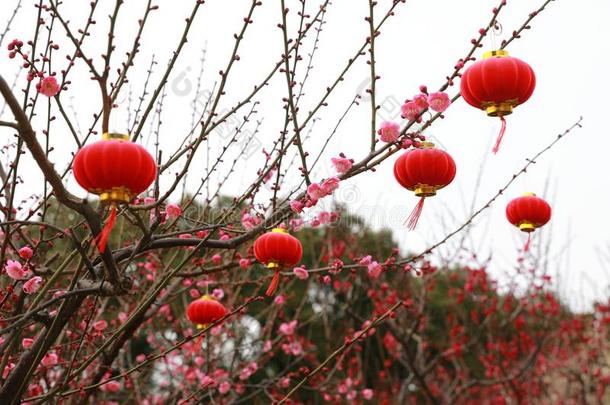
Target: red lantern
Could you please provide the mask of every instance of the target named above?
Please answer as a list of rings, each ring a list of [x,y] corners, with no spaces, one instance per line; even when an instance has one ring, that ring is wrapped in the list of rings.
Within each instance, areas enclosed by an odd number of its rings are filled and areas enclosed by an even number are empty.
[[[528,232],[528,238],[523,250],[528,251],[531,238],[531,233],[548,222],[551,217],[552,210],[549,204],[543,199],[537,196],[533,193],[526,193],[522,196],[514,199],[510,201],[506,208],[506,216],[509,222],[524,232]]]
[[[460,86],[461,94],[467,103],[477,108],[485,110],[488,116],[501,117],[502,127],[492,153],[497,153],[506,128],[505,116],[511,114],[515,107],[527,101],[534,91],[536,80],[533,70],[527,63],[517,58],[508,56],[508,51],[498,50],[485,53],[482,60],[473,64],[463,73]]]
[[[202,328],[206,325],[214,322],[224,317],[228,312],[226,308],[219,302],[211,296],[206,294],[197,300],[190,303],[187,309],[187,316],[190,321],[196,324],[198,328]]]
[[[411,149],[407,151],[398,158],[394,165],[394,176],[401,186],[409,190],[414,192],[416,196],[421,197],[419,202],[414,209],[407,220],[407,227],[412,230],[416,227],[417,222],[422,211],[425,198],[436,195],[436,192],[452,182],[456,173],[456,166],[454,160],[447,152],[435,148],[433,143],[429,142],[422,142],[420,148]]]
[[[254,253],[257,260],[276,272],[266,292],[266,296],[271,296],[277,287],[279,280],[281,268],[292,267],[299,263],[302,257],[302,246],[299,240],[287,233],[286,229],[280,228],[276,228],[258,237],[254,243]]]
[[[105,133],[102,140],[85,146],[79,150],[74,159],[73,168],[74,174],[79,185],[91,193],[99,195],[101,203],[111,204],[111,213],[102,231],[96,238],[100,252],[104,251],[110,232],[116,220],[116,205],[122,203],[127,204],[137,195],[146,190],[156,177],[156,165],[152,156],[140,145],[130,142],[128,135],[110,133]]]

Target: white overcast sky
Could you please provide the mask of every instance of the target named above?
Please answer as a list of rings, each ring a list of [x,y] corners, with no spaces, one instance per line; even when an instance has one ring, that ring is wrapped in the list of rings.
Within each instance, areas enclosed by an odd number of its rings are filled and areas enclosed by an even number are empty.
[[[510,54],[528,62],[536,72],[537,86],[532,98],[507,119],[508,129],[499,154],[492,157],[489,152],[500,124],[459,100],[428,133],[453,155],[459,171],[453,184],[428,201],[416,232],[407,233],[402,223],[417,200],[397,185],[392,174],[393,156],[373,173],[362,175],[343,183],[335,198],[348,203],[351,210],[368,218],[374,227],[391,227],[403,251],[419,252],[468,219],[471,205],[480,207],[533,155],[582,115],[584,127],[570,134],[513,185],[473,226],[469,245],[483,258],[493,252],[491,270],[501,280],[512,273],[524,237],[506,222],[503,209],[510,198],[532,190],[551,202],[555,214],[550,225],[535,237],[535,242],[551,240],[547,266],[564,300],[575,308],[583,308],[594,299],[606,298],[610,285],[609,260],[600,260],[599,250],[610,252],[608,212],[610,205],[608,147],[608,104],[610,63],[609,28],[610,2],[602,0],[556,0],[534,21],[531,29],[509,47]],[[421,83],[433,90],[440,86],[456,62],[469,50],[469,42],[488,21],[495,1],[410,0],[398,8],[396,16],[387,23],[377,41],[378,100],[388,107],[415,94]],[[191,124],[190,104],[194,97],[202,50],[207,49],[202,89],[211,91],[233,48],[232,34],[238,30],[250,4],[250,0],[207,1],[197,18],[167,88],[161,133],[164,156],[170,155]],[[301,114],[310,110],[369,33],[363,17],[369,12],[367,0],[335,0],[329,8],[311,76],[306,85]],[[265,0],[254,16],[254,23],[247,32],[221,108],[230,107],[260,82],[281,56],[280,1]],[[153,13],[143,35],[142,47],[129,79],[134,99],[140,94],[152,55],[159,62],[151,81],[156,84],[179,38],[193,1],[156,0],[161,9]],[[328,160],[340,152],[359,161],[369,148],[370,105],[365,100],[344,119],[312,177],[319,180],[333,173]],[[322,110],[305,148],[315,156],[355,94],[368,81],[369,69],[363,57],[329,100],[329,106]],[[283,124],[282,101],[285,88],[284,76],[277,76],[255,99],[261,103],[256,118],[263,121],[257,138],[268,151]],[[83,67],[72,74],[73,85],[63,102],[71,100],[81,130],[86,131],[100,105],[98,90]],[[0,73],[11,83],[17,71],[17,63],[6,58],[6,45],[12,38],[29,39],[33,34],[36,11],[32,1],[21,1],[23,6],[2,45]],[[499,19],[504,31],[498,37],[485,39],[483,51],[495,47],[543,1],[510,0]],[[119,18],[114,65],[131,45],[138,18],[146,1],[127,1]],[[264,159],[260,151],[239,160],[233,180],[223,186],[226,194],[237,194],[253,180]],[[106,41],[107,16],[114,2],[102,0],[96,26],[84,49],[98,62]],[[52,159],[59,168],[76,146],[62,124],[51,128]],[[82,27],[89,1],[65,0],[63,7],[74,29]],[[25,178],[32,194],[38,192],[42,180],[32,163]],[[127,115],[127,90],[111,123],[120,129]],[[205,173],[204,154],[188,174],[193,187]],[[0,29],[18,2],[14,0],[3,0],[0,7]],[[63,29],[58,26],[54,37],[61,45],[60,53],[72,52],[72,45],[63,38]],[[378,0],[378,15],[392,3],[388,0]],[[219,135],[211,142],[214,152],[224,142]],[[380,113],[381,118],[399,114],[396,109]],[[294,18],[298,2],[287,0]],[[65,59],[57,58],[55,69],[65,68]],[[44,128],[43,116],[35,120],[37,130]],[[85,195],[74,182],[70,182],[71,191]],[[293,18],[289,28],[293,37],[297,23]],[[310,35],[305,46],[310,51],[314,34]],[[314,14],[316,2],[311,1],[310,14]],[[3,129],[5,144],[11,132]],[[481,170],[480,186],[475,196],[475,189]]]

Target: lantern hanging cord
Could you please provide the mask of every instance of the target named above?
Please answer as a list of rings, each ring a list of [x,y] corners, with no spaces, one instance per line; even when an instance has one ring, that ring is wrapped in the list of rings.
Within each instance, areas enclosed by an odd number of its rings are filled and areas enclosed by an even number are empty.
[[[492,33],[491,37],[492,45],[492,50],[496,50],[496,37],[499,37],[502,33],[502,25],[496,20],[491,28]]]

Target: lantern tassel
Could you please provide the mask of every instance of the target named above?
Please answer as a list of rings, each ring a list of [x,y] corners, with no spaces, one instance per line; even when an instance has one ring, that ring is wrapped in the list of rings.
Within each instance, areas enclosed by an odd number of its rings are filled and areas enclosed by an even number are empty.
[[[104,226],[101,231],[95,239],[99,252],[102,253],[104,252],[111,232],[116,222],[117,216],[117,209],[115,205],[112,205],[110,214]]]
[[[493,154],[496,154],[499,150],[499,148],[506,130],[506,122],[504,116],[500,116],[501,123],[501,127],[500,131],[496,140],[496,142],[492,150]]]
[[[413,230],[415,229],[422,212],[424,204],[425,198],[426,197],[421,197],[420,200],[414,208],[405,222],[405,224],[408,228],[409,230]]]
[[[529,251],[530,246],[531,242],[531,232],[529,232],[528,235],[527,239],[524,245],[523,250],[524,253]]]
[[[266,296],[272,296],[274,293],[279,283],[280,275],[279,267],[278,270],[276,270],[272,280],[268,288],[265,293]]]

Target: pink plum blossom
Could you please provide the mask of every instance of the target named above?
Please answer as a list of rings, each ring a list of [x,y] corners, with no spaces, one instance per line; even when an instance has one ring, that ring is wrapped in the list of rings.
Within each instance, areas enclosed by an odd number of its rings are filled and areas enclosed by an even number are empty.
[[[420,94],[415,96],[414,97],[413,101],[420,109],[420,111],[426,109],[429,105],[427,96],[424,94]]]
[[[276,169],[274,166],[274,168],[268,171],[265,175],[263,179],[264,183],[266,183],[273,178],[273,177],[275,173]]]
[[[437,92],[435,93],[431,93],[428,97],[428,102],[431,110],[438,112],[443,112],[451,105],[451,101],[446,93],[442,92]]]
[[[209,376],[207,375],[205,375],[201,378],[200,383],[203,387],[214,384],[214,380]]]
[[[246,368],[242,370],[239,376],[240,380],[247,380],[250,376],[256,372],[258,368],[258,364],[255,362],[250,362],[246,367]]]
[[[297,231],[303,228],[304,224],[304,220],[300,218],[294,218],[289,221],[289,225],[290,227],[293,231]]]
[[[291,322],[285,323],[280,324],[279,328],[279,332],[284,335],[289,336],[294,334],[296,328],[298,323],[297,320],[292,320]]]
[[[255,217],[248,213],[244,213],[242,216],[241,221],[243,227],[247,230],[251,230],[255,228],[261,221],[260,219]]]
[[[216,265],[220,265],[222,262],[222,258],[220,254],[214,254],[212,257],[212,262]]]
[[[36,86],[37,91],[42,94],[48,97],[53,97],[59,93],[60,87],[55,77],[53,76],[47,76],[40,81]]]
[[[107,321],[103,320],[98,320],[100,321],[96,321],[93,325],[93,327],[96,331],[100,331],[100,332],[104,330],[108,327],[108,325]]]
[[[293,270],[293,272],[298,279],[304,280],[308,278],[309,277],[309,273],[308,272],[305,268],[301,267],[295,267]]]
[[[422,110],[415,102],[411,101],[402,105],[401,109],[401,113],[402,117],[410,121],[412,121],[416,119],[421,112]]]
[[[207,230],[201,230],[196,233],[197,238],[202,239],[206,238],[209,234],[209,231]]]
[[[42,284],[43,280],[41,276],[35,276],[30,279],[24,283],[23,287],[23,291],[27,294],[31,294],[37,292],[40,288]]]
[[[50,352],[45,355],[41,361],[42,365],[46,367],[51,367],[57,364],[58,362],[58,356],[55,352]]]
[[[312,183],[308,186],[307,191],[307,193],[309,197],[313,200],[317,200],[326,196],[327,194],[318,183]]]
[[[373,398],[373,394],[374,394],[373,390],[369,388],[368,388],[361,390],[362,397],[366,400],[370,400]]]
[[[334,166],[337,171],[337,172],[342,174],[345,173],[350,170],[353,164],[351,160],[347,158],[343,157],[336,158],[334,157],[330,159],[333,166]]]
[[[318,199],[313,198],[309,198],[305,203],[305,207],[309,208],[314,206],[318,203]]]
[[[290,202],[290,207],[292,211],[296,213],[300,213],[303,211],[304,205],[301,201],[298,200],[294,200]]]
[[[217,288],[213,290],[211,295],[217,300],[221,300],[224,298],[224,294],[225,295],[223,290],[219,288]]]
[[[221,383],[218,388],[219,393],[223,395],[229,392],[231,388],[231,384],[227,381],[225,381]]]
[[[325,211],[318,213],[318,217],[317,217],[320,224],[327,224],[331,222],[331,213]]]
[[[18,261],[8,260],[6,261],[5,269],[8,276],[15,280],[21,280],[27,277],[27,272]]]
[[[332,177],[327,179],[322,183],[321,187],[325,194],[328,195],[332,194],[339,186],[339,184],[340,180],[336,177]]]
[[[286,301],[286,299],[284,295],[280,294],[276,296],[274,300],[274,304],[279,305],[283,305]]]
[[[376,261],[374,261],[368,265],[368,273],[369,277],[374,278],[378,278],[381,273],[382,269],[382,266]]]
[[[3,371],[2,378],[5,379],[6,379],[11,371],[11,370],[15,368],[15,364],[11,362],[11,363],[8,364]]]
[[[29,260],[33,255],[33,251],[29,246],[25,246],[20,249],[19,249],[18,253],[21,258],[25,260]]]
[[[362,257],[361,260],[359,262],[360,265],[367,265],[367,266],[372,263],[372,257],[369,255]]]
[[[113,380],[106,383],[100,387],[100,390],[108,392],[114,393],[118,392],[121,388],[120,382]]]
[[[394,142],[399,138],[400,134],[400,125],[392,121],[385,121],[381,123],[380,127],[377,132],[380,137],[381,141],[388,143]]]
[[[291,342],[288,346],[289,349],[293,356],[300,356],[303,352],[303,346],[298,342]]]
[[[250,260],[246,258],[243,258],[239,260],[239,264],[240,268],[244,269],[245,270],[249,268],[250,266]]]
[[[182,214],[182,210],[180,206],[176,204],[168,204],[166,207],[165,212],[168,218],[172,219],[180,217]]]
[[[23,338],[22,341],[22,345],[24,349],[26,349],[30,348],[34,341],[32,338]]]
[[[294,356],[298,356],[302,354],[303,351],[302,346],[298,341],[295,341],[288,344],[286,344],[282,345],[282,348],[286,353],[291,354]]]

